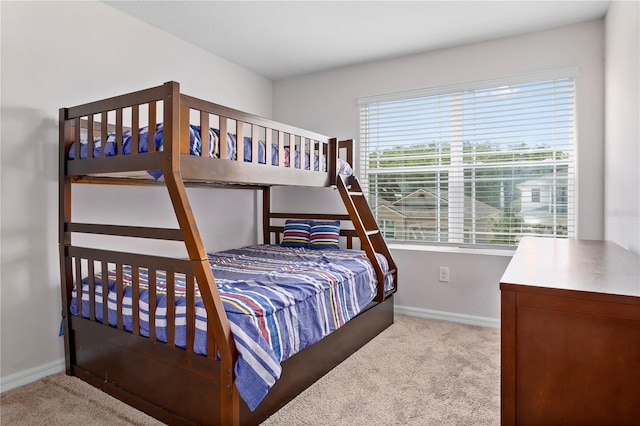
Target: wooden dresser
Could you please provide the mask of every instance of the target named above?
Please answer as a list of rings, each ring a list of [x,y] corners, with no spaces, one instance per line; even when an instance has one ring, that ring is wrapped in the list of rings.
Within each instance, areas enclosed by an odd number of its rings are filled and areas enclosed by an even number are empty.
[[[572,240],[527,237],[522,240],[501,281],[501,413],[503,425],[640,425],[640,257],[611,242],[604,241]]]

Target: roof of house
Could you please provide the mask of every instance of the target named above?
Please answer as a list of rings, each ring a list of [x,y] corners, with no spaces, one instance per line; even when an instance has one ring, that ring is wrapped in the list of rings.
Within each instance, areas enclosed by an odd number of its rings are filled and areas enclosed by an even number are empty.
[[[437,191],[424,188],[420,188],[392,203],[383,200],[379,200],[378,208],[384,207],[406,218],[415,219],[429,219],[437,217],[438,209],[439,205],[442,217],[448,215],[448,191],[444,190]],[[499,212],[499,209],[465,195],[464,198],[464,208],[465,216],[472,213],[472,211],[475,207],[475,217],[480,218],[490,216]]]
[[[568,178],[567,175],[568,175],[566,170],[560,170],[556,173],[551,173],[535,177],[526,181],[520,183],[516,185],[519,189],[524,187],[547,186],[555,185],[558,183],[562,184],[567,185]]]

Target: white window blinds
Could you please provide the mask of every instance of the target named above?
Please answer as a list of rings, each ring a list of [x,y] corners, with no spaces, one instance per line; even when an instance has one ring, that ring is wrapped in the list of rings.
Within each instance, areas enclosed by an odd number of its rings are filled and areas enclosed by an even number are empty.
[[[386,238],[405,241],[469,244],[515,245],[524,234],[573,238],[575,230],[575,76],[542,78],[519,82],[493,82],[467,89],[460,86],[372,98],[360,99],[360,166],[361,182],[380,226]]]

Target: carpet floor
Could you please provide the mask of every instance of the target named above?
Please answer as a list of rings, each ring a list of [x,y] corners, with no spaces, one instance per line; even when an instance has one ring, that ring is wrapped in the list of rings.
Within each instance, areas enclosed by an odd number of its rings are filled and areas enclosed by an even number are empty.
[[[293,425],[500,425],[500,330],[406,316],[396,315],[394,324],[264,422],[264,426]],[[58,374],[2,394],[0,398],[0,424],[5,425],[27,426],[34,425],[162,425],[157,421],[74,377]]]

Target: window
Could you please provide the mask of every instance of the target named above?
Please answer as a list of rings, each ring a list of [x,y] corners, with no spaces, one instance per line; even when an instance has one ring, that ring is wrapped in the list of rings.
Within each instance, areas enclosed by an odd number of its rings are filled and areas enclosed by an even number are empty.
[[[540,203],[540,188],[532,188],[531,191],[531,202],[534,203]]]
[[[387,220],[381,219],[380,221],[379,219],[380,229],[381,231],[384,237],[384,238],[393,239],[395,238],[395,221],[393,220]]]
[[[448,87],[360,99],[360,178],[371,207],[387,238],[405,241],[465,244],[516,245],[523,235],[539,235],[565,238],[574,236],[575,222],[575,133],[574,126],[575,78],[578,70],[565,69],[532,77]]]

